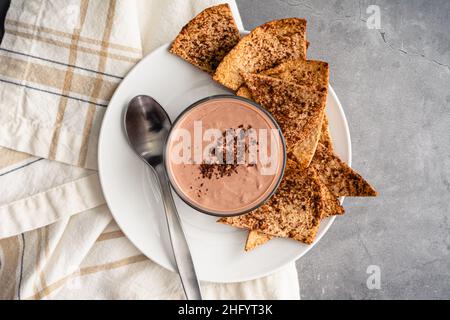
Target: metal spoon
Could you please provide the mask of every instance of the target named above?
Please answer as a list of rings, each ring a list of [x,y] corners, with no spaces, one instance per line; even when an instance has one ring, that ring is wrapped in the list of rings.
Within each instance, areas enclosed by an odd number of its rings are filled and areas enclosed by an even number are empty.
[[[163,161],[163,155],[165,147],[165,143],[171,127],[171,123],[167,114],[160,104],[150,97],[143,95],[133,97],[129,104],[124,117],[125,129],[129,144],[144,162],[146,162],[156,175],[158,179],[166,216],[173,253],[186,298],[190,300],[202,300],[200,288],[192,258],[175,204],[172,195],[169,181]]]

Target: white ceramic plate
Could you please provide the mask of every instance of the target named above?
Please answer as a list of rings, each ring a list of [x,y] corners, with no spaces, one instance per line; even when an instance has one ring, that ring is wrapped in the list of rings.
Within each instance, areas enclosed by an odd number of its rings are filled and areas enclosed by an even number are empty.
[[[207,96],[231,92],[213,81],[210,76],[168,52],[168,45],[164,45],[147,56],[131,71],[118,87],[107,109],[102,126],[99,143],[99,169],[102,188],[108,205],[117,223],[133,244],[152,260],[167,269],[175,271],[160,195],[151,172],[132,151],[128,145],[123,130],[123,113],[128,103],[134,96],[143,94],[152,96],[165,108],[172,120],[192,103]],[[247,232],[239,229],[216,223],[217,218],[200,213],[188,206],[173,192],[178,210],[180,214],[200,280],[216,282],[235,282],[249,280],[270,274],[302,256],[315,245],[308,246],[289,239],[275,239],[250,252],[244,252],[244,248]],[[344,113],[336,94],[330,86],[327,104],[327,112],[330,122],[330,129],[337,154],[348,164],[351,160],[351,148],[349,131]],[[319,241],[334,221],[334,217],[322,221],[315,243]]]

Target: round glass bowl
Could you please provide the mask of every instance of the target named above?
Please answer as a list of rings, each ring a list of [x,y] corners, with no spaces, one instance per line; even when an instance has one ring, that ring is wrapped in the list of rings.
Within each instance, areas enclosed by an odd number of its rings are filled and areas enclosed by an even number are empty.
[[[197,101],[186,109],[175,121],[167,139],[164,160],[169,179],[175,191],[188,205],[201,212],[221,217],[240,215],[256,209],[264,203],[276,190],[282,178],[286,161],[286,151],[284,138],[277,123],[267,111],[253,101],[233,95],[216,95]]]

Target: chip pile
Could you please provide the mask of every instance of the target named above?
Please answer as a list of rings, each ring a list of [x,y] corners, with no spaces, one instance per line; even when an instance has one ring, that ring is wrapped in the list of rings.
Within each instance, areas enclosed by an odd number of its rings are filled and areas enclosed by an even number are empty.
[[[275,20],[259,26],[241,39],[229,7],[225,4],[207,8],[185,26],[173,43],[170,51],[203,70],[211,74],[214,80],[235,91],[237,95],[253,100],[269,111],[280,125],[285,138],[288,158],[283,180],[274,195],[261,207],[245,215],[220,219],[221,223],[249,230],[245,251],[251,250],[275,237],[289,238],[308,244],[313,243],[322,219],[345,213],[339,201],[340,196],[366,197],[378,195],[373,187],[338,157],[334,152],[325,109],[328,91],[329,65],[325,62],[306,59],[306,51],[309,44],[306,38],[306,20],[295,18]]]

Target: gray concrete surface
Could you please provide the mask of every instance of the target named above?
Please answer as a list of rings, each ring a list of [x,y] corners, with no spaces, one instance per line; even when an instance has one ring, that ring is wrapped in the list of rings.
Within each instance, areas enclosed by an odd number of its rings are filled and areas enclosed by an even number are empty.
[[[349,198],[345,200],[346,215],[339,218],[317,246],[297,262],[302,299],[450,299],[450,293],[450,13],[450,0],[397,1],[304,0],[237,0],[245,27],[250,29],[269,20],[284,17],[304,17],[308,19],[309,58],[328,60],[331,66],[331,82],[342,103],[349,121],[353,152],[353,167],[363,174],[381,193],[377,199]],[[369,5],[378,5],[381,13],[381,29],[368,29],[366,22],[370,15],[365,12]],[[369,265],[379,266],[381,274],[381,289],[368,289],[366,281],[369,276],[366,272]]]

